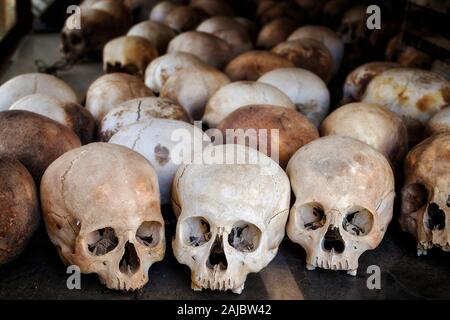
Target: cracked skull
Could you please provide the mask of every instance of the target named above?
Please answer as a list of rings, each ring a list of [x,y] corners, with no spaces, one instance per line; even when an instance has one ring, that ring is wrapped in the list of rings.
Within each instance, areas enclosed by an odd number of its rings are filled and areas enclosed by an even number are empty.
[[[406,180],[401,192],[401,213],[399,220],[401,226],[403,230],[414,235],[417,241],[417,255],[424,255],[433,247],[439,247],[446,252],[450,251],[450,229],[448,226],[450,222],[450,167],[449,163],[450,155],[450,134],[446,134],[436,135],[425,140],[410,151],[405,161],[405,176]]]
[[[100,279],[108,288],[122,290],[135,290],[144,286],[148,281],[148,270],[153,263],[163,259],[165,251],[164,221],[161,214],[158,182],[155,171],[145,159],[137,153],[125,147],[103,143],[93,143],[66,153],[55,161],[45,172],[41,186],[41,199],[43,216],[49,237],[56,247],[61,258],[66,264],[77,265],[83,273],[97,273]]]
[[[307,268],[312,270],[316,267],[334,270],[344,270],[352,275],[356,275],[360,255],[367,250],[376,248],[381,241],[392,217],[394,196],[394,178],[390,165],[384,156],[364,143],[348,137],[328,136],[314,141],[299,149],[289,162],[287,170],[296,200],[290,212],[287,233],[290,239],[304,248],[307,255]]]
[[[253,149],[240,145],[227,144],[206,149],[215,157],[220,154],[219,159],[229,158],[236,154],[245,156],[246,162],[238,162],[223,164],[196,164],[180,166],[173,184],[172,203],[178,218],[176,236],[173,242],[174,254],[179,262],[188,266],[191,270],[192,289],[231,290],[235,293],[241,293],[248,273],[261,271],[275,256],[279,245],[283,238],[289,208],[290,188],[288,178],[282,169],[268,157]]]

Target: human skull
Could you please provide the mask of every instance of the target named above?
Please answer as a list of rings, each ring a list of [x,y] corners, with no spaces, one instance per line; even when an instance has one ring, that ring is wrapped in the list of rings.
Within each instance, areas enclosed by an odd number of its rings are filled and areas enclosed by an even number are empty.
[[[324,81],[328,83],[332,75],[333,61],[330,52],[326,46],[320,42],[314,39],[305,38],[300,40],[285,41],[280,43],[271,50],[273,52],[291,61],[296,67],[308,70],[318,75]]]
[[[110,73],[102,76],[95,80],[89,87],[86,96],[86,102],[85,106],[88,111],[90,111],[97,121],[99,123],[106,114],[112,109],[116,107],[120,104],[126,101],[137,98],[153,96],[152,91],[146,87],[143,81],[139,77],[123,73]]]
[[[144,120],[155,118],[178,120],[190,123],[191,119],[187,112],[182,107],[167,99],[155,97],[146,97],[129,100],[123,103],[108,112],[103,118],[99,126],[98,140],[104,142],[108,142],[111,137],[122,128],[128,125]]]
[[[339,69],[343,58],[344,52],[344,45],[337,33],[330,29],[326,27],[321,26],[307,25],[297,29],[288,37],[287,41],[298,40],[308,38],[315,39],[319,41],[325,45],[329,50],[333,60],[332,74],[335,75]]]
[[[27,74],[22,74],[12,78],[7,81],[0,86],[0,111],[8,110],[14,102],[28,95],[41,93],[55,97],[63,101],[72,102],[76,103],[78,100],[75,91],[63,81],[54,76],[40,73],[29,73]]]
[[[174,8],[168,13],[163,22],[167,26],[176,31],[181,33],[186,31],[193,30],[204,20],[209,16],[206,12],[201,9],[200,8],[186,5],[182,5]]]
[[[0,178],[1,182],[0,189],[0,266],[8,263],[16,259],[29,243],[40,222],[40,209],[37,189],[32,177],[25,167],[17,160],[0,157]]]
[[[148,281],[148,270],[153,263],[163,259],[165,251],[164,221],[161,214],[158,182],[154,169],[141,155],[125,147],[103,143],[92,143],[64,154],[49,166],[43,177],[41,187],[41,200],[43,216],[48,234],[64,263],[78,266],[83,273],[96,273],[104,284],[110,289],[127,290],[135,290],[144,286]]]
[[[270,51],[260,50],[255,50],[251,51],[248,51],[241,54],[229,62],[225,68],[225,72],[232,81],[255,81],[268,72],[280,68],[291,68],[295,67],[293,63],[287,59]]]
[[[298,27],[298,22],[294,20],[284,17],[276,19],[263,26],[259,32],[257,39],[257,46],[262,48],[269,49],[286,40],[289,35]]]
[[[170,1],[160,1],[159,3],[155,5],[150,13],[149,20],[154,22],[163,23],[166,17],[172,10],[178,6],[179,5]]]
[[[401,213],[399,219],[402,230],[410,233],[417,239],[417,255],[426,255],[428,250],[434,247],[438,247],[447,252],[450,251],[450,167],[450,133],[446,133],[433,136],[423,141],[411,150],[406,157],[404,170],[405,182],[401,192]]]
[[[190,31],[180,34],[171,40],[168,47],[167,53],[180,52],[186,52],[195,55],[203,62],[213,67],[220,69],[233,57],[233,51],[231,46],[225,41],[218,37],[208,33],[196,31]]]
[[[161,97],[169,99],[181,105],[190,115],[195,121],[202,118],[207,102],[214,93],[222,87],[230,83],[229,78],[223,73],[214,68],[207,66],[202,67],[186,68],[173,73],[165,83],[161,90],[160,95]]]
[[[151,21],[144,21],[135,25],[128,31],[127,35],[140,36],[145,38],[158,50],[159,54],[164,54],[171,39],[176,36],[176,32],[163,24]]]
[[[103,52],[103,57],[104,71],[108,73],[119,72],[123,72],[143,77],[146,68],[150,62],[158,56],[158,52],[151,42],[145,38],[140,36],[133,36],[129,35],[110,40],[105,46]]]
[[[80,140],[74,132],[65,126],[49,118],[36,113],[23,110],[9,110],[0,112],[0,158],[9,158],[19,160],[27,169],[33,177],[38,186],[42,176],[47,167],[60,156],[72,149],[77,148],[81,145]]]
[[[361,101],[367,86],[372,79],[377,75],[386,70],[394,68],[399,66],[398,64],[391,62],[370,62],[359,66],[349,73],[346,78],[343,89],[343,93],[342,104],[345,104],[356,101]]]
[[[330,101],[330,93],[324,81],[317,75],[305,69],[297,68],[280,68],[268,72],[258,79],[258,82],[266,83],[275,87],[287,95],[296,106],[297,110],[304,114],[317,128],[328,113]]]
[[[331,136],[315,140],[299,149],[290,160],[287,170],[296,199],[291,211],[287,228],[287,233],[290,239],[304,248],[307,256],[307,268],[311,270],[317,267],[333,270],[345,270],[352,275],[356,275],[360,255],[367,250],[376,248],[381,241],[392,217],[395,193],[394,188],[394,177],[390,164],[384,156],[366,144],[349,137]]]
[[[408,129],[409,139],[412,146],[422,139],[424,126],[431,117],[450,103],[450,82],[443,77],[433,72],[419,69],[399,68],[394,68],[382,72],[371,80],[366,89],[366,90],[361,102],[376,103],[381,105],[400,115],[403,119]]]
[[[176,72],[186,68],[206,66],[206,64],[204,63],[196,56],[186,52],[173,52],[159,57],[152,61],[148,66],[145,73],[145,82],[146,86],[150,88],[154,93],[159,93],[161,89],[170,76]]]
[[[113,135],[109,142],[115,144],[123,145],[141,154],[151,163],[157,174],[160,188],[161,200],[162,205],[170,202],[171,190],[172,182],[178,167],[184,163],[191,163],[195,158],[195,153],[201,152],[203,147],[211,143],[210,138],[198,128],[192,125],[181,121],[155,118],[137,122],[123,128]]]
[[[231,290],[238,294],[242,292],[248,273],[260,271],[273,259],[283,238],[289,208],[290,190],[288,178],[282,169],[269,158],[256,150],[242,145],[228,144],[205,149],[217,160],[231,159],[233,161],[198,164],[183,165],[178,170],[173,183],[172,204],[178,219],[175,238],[172,244],[175,256],[179,262],[188,266],[191,270],[191,286],[193,290],[211,289],[216,290]],[[242,162],[235,161],[241,156],[246,160]]]
[[[246,29],[237,21],[230,17],[217,16],[208,19],[202,22],[196,29],[196,31],[208,33],[212,34],[224,40],[232,47],[233,51],[233,56],[236,56],[248,50],[252,49],[253,45],[248,33]]]
[[[72,24],[78,13],[75,13],[67,19],[65,24],[61,33],[61,50],[66,58],[77,59],[89,55],[95,56],[101,53],[103,46],[110,40],[125,33],[131,25],[131,14],[128,8],[119,1],[109,0],[103,0],[99,1],[84,1],[79,14],[80,24],[81,28],[74,28]]]
[[[239,108],[247,105],[266,104],[294,109],[296,108],[294,104],[288,96],[274,86],[260,82],[244,81],[239,81],[228,84],[217,91],[209,100],[206,107],[203,119],[210,128],[214,128],[231,113]]]
[[[342,18],[340,26],[337,32],[340,36],[344,44],[346,53],[346,59],[348,54],[350,57],[355,59],[360,58],[367,48],[368,44],[368,38],[370,34],[370,30],[366,26],[367,15],[366,11],[368,7],[365,5],[359,5],[347,10]]]

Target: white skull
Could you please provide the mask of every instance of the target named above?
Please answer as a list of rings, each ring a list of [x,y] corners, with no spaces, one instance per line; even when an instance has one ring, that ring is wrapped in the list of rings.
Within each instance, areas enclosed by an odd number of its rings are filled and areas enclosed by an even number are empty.
[[[320,77],[308,70],[299,68],[280,68],[268,72],[258,79],[258,82],[262,82],[274,86],[287,95],[296,106],[297,110],[303,114],[317,127],[327,115],[330,103],[330,94],[326,84]]]
[[[288,178],[282,169],[268,157],[257,151],[242,145],[229,144],[216,146],[205,150],[218,159],[233,158],[233,154],[243,155],[247,161],[243,162],[232,161],[213,164],[199,164],[185,165],[179,168],[173,184],[172,202],[175,212],[178,216],[176,235],[172,245],[177,260],[191,269],[192,289],[231,290],[235,293],[241,293],[248,273],[261,271],[275,256],[279,245],[283,238],[289,208],[290,190]]]
[[[428,249],[435,247],[439,247],[446,252],[450,251],[450,140],[450,134],[446,133],[433,136],[425,140],[410,151],[405,160],[405,183],[401,192],[401,214],[399,218],[400,224],[403,230],[412,234],[417,239],[417,255],[426,254]]]
[[[188,123],[181,121],[155,118],[140,121],[122,128],[109,140],[110,143],[119,144],[127,147],[143,155],[153,166],[158,176],[161,196],[161,203],[166,204],[170,202],[171,185],[174,177],[179,166],[183,163],[191,163],[195,157],[194,153],[202,151],[203,145],[209,145],[211,142],[209,137],[198,128]]]
[[[291,210],[287,230],[289,238],[303,247],[307,255],[307,268],[311,270],[317,267],[334,270],[345,270],[352,275],[356,275],[359,256],[367,250],[376,248],[381,241],[392,217],[394,196],[394,178],[390,165],[384,156],[364,143],[348,137],[330,136],[315,140],[299,149],[290,160],[287,170],[296,199],[295,203]]]
[[[161,89],[170,76],[176,72],[182,70],[186,68],[207,66],[199,58],[189,53],[183,52],[173,52],[175,53],[166,54],[157,58],[150,63],[147,68],[145,74],[145,85],[156,93],[159,93]]]
[[[71,87],[61,80],[54,76],[40,73],[30,73],[28,74],[23,74],[15,77],[7,81],[0,86],[0,111],[8,110],[14,102],[28,95],[40,93],[53,96],[63,101],[76,103],[78,99],[75,92]]]
[[[237,81],[221,87],[209,100],[204,113],[203,120],[211,128],[215,127],[229,115],[234,111],[243,106],[261,104],[266,104],[295,109],[295,106],[288,96],[274,86],[262,82],[244,81]]]
[[[148,270],[153,263],[163,259],[165,251],[164,221],[161,214],[158,182],[154,169],[141,155],[125,147],[103,143],[94,143],[69,151],[52,163],[43,176],[41,186],[41,200],[43,215],[49,237],[56,247],[61,258],[66,264],[77,265],[83,273],[96,273],[108,288],[122,290],[135,290],[144,286],[148,281]]]
[[[97,141],[108,142],[111,137],[122,128],[128,125],[144,120],[148,120],[154,118],[170,119],[183,121],[191,123],[192,121],[189,115],[182,107],[167,99],[155,97],[145,97],[126,101],[108,112],[103,118],[99,126]]]

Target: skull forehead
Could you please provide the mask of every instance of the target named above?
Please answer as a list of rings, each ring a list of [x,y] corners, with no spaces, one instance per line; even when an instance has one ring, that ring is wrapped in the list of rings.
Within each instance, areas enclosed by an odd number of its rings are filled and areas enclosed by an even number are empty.
[[[448,182],[450,169],[450,134],[443,134],[431,137],[421,143],[412,150],[408,155],[406,161],[406,171],[409,178],[419,178],[424,182],[435,183],[439,181],[443,181]]]
[[[263,216],[269,214],[274,214],[274,210],[280,196],[280,194],[273,176],[261,174],[261,168],[256,165],[215,165],[199,166],[194,165],[188,167],[184,173],[183,182],[184,186],[183,190],[185,193],[183,198],[187,201],[192,201],[194,206],[203,202],[212,203],[223,208],[236,208],[236,205],[244,206],[249,210],[253,209],[253,212]]]
[[[289,192],[289,184],[287,176],[278,165],[265,155],[255,150],[242,145],[225,145],[213,147],[214,153],[219,154],[224,146],[225,155],[230,154],[232,149],[245,153],[248,158],[247,162],[243,164],[238,163],[230,164],[200,164],[187,165],[179,169],[178,176],[175,181],[181,206],[185,205],[190,208],[203,205],[224,208],[223,214],[242,216],[241,212],[227,211],[231,208],[241,208],[246,212],[252,212],[265,220],[282,211],[289,209],[284,204],[286,196]],[[276,165],[274,172],[270,170],[260,162],[254,161],[258,156]]]
[[[54,162],[46,173],[47,179],[55,179],[59,186],[61,200],[67,211],[75,218],[90,226],[94,227],[97,223],[106,222],[120,224],[126,221],[139,220],[139,214],[143,217],[150,207],[159,208],[159,193],[156,175],[149,163],[143,157],[127,148],[111,144],[95,143],[68,152]]]
[[[314,141],[300,149],[291,159],[287,169],[288,174],[291,178],[292,186],[297,198],[306,198],[310,197],[324,201],[328,200],[332,202],[337,198],[366,202],[368,204],[374,205],[373,201],[379,201],[384,195],[393,191],[393,174],[390,166],[385,157],[364,143],[348,137],[328,136]]]

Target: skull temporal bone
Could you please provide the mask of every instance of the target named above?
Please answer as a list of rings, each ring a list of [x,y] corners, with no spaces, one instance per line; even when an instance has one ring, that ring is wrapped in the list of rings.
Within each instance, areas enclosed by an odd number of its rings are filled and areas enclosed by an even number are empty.
[[[176,236],[173,242],[174,254],[179,262],[189,266],[191,270],[192,289],[231,290],[235,293],[241,293],[248,273],[260,271],[273,259],[284,236],[289,207],[290,189],[288,178],[282,169],[268,157],[257,151],[242,145],[229,144],[210,147],[216,155],[222,151],[227,155],[235,150],[249,159],[245,164],[217,164],[187,165],[180,167],[174,180],[172,198],[174,209],[178,216]],[[265,166],[253,160],[261,159],[272,162],[275,171],[264,172]]]
[[[306,250],[308,270],[317,267],[335,270],[345,270],[352,275],[356,275],[359,256],[366,250],[376,248],[381,241],[392,217],[394,195],[394,178],[390,165],[384,156],[364,143],[348,137],[328,136],[314,141],[299,149],[289,162],[287,170],[296,199],[295,203],[291,210],[287,230],[288,237]]]
[[[41,197],[43,216],[50,239],[55,245],[62,260],[67,264],[78,265],[82,273],[97,273],[102,281],[109,289],[134,290],[143,287],[148,281],[148,270],[153,263],[162,260],[165,252],[164,222],[160,210],[159,189],[156,173],[149,163],[137,153],[122,146],[103,143],[94,143],[72,150],[59,158],[46,170],[41,185]]]

